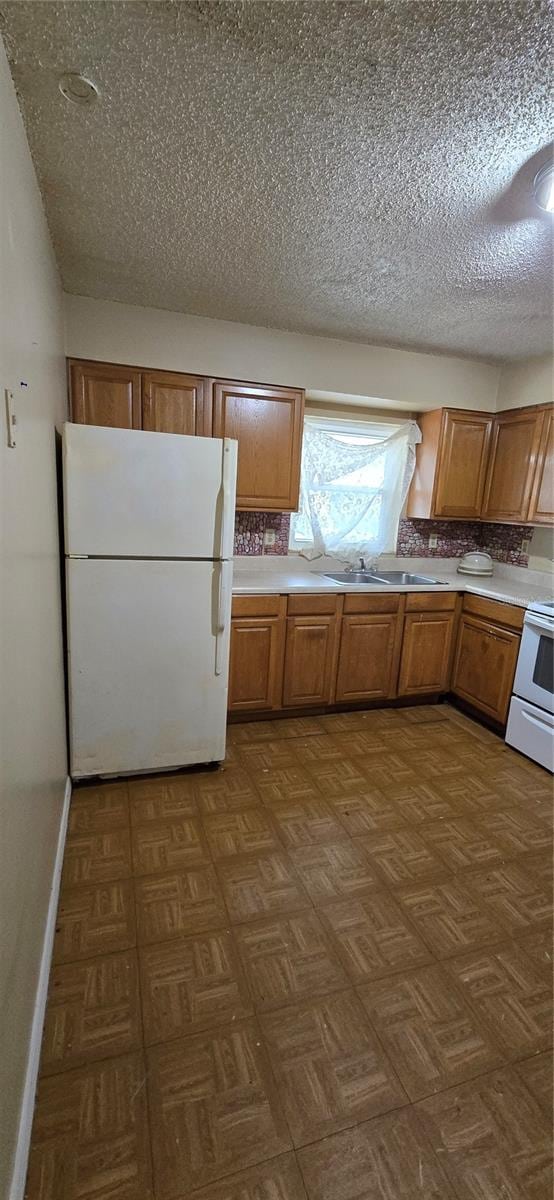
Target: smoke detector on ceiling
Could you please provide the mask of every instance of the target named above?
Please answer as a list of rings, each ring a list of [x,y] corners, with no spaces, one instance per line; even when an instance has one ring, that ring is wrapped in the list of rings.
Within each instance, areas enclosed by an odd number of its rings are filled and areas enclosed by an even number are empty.
[[[534,179],[533,192],[536,204],[544,211],[554,215],[554,164],[548,163],[543,166]]]
[[[73,103],[83,105],[89,105],[95,102],[98,97],[98,89],[92,81],[79,73],[75,72],[68,72],[60,76],[59,83],[59,90],[65,98]]]

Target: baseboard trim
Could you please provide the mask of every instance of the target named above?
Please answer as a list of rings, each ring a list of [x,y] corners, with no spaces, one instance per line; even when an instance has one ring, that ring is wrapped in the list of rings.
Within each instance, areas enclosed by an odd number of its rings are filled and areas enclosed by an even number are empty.
[[[13,1171],[8,1200],[23,1200],[32,1126],[42,1038],[54,937],[62,868],[72,788],[69,776],[66,781],[63,805],[43,943],[29,1048]]]

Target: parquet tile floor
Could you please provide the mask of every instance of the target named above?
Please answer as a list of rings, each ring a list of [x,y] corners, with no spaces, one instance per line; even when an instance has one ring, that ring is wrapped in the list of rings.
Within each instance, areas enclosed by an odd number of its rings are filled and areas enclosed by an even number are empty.
[[[75,788],[63,870],[26,1193],[27,1200],[550,1200],[552,1124],[552,779],[489,732],[445,704],[231,725],[224,767]]]

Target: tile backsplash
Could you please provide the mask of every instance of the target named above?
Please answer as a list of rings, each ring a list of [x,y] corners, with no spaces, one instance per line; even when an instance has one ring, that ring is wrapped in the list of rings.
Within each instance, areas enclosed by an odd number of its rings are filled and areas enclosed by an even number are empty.
[[[529,550],[522,550],[522,543],[531,539],[533,531],[532,527],[479,522],[445,521],[418,519],[400,521],[396,553],[400,557],[457,558],[470,551],[483,550],[488,552],[494,560],[524,567],[528,566]],[[437,535],[437,548],[429,548],[428,540],[430,535]]]
[[[235,555],[287,555],[288,550],[290,523],[290,513],[260,512],[250,512],[242,511],[236,513],[235,524],[234,551]],[[264,539],[266,532],[274,532],[275,536],[273,545],[264,545]]]
[[[522,549],[522,543],[532,537],[532,527],[477,522],[418,520],[400,520],[396,553],[400,557],[457,558],[470,551],[487,550],[496,561],[524,567],[528,566],[528,551]],[[290,520],[290,513],[252,512],[236,513],[234,553],[238,555],[286,555],[288,551]],[[265,532],[273,532],[275,536],[273,545],[264,545]],[[437,547],[430,550],[428,543],[429,535],[437,535]]]

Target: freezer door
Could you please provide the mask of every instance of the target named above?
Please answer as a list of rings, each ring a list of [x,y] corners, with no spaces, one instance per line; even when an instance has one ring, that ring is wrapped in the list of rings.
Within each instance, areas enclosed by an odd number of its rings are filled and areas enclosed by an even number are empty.
[[[100,774],[123,774],[221,760],[225,752],[230,616],[230,594],[221,577],[233,569],[230,563],[86,559],[67,561],[71,775],[78,778]]]
[[[226,558],[232,556],[236,483],[236,441],[66,423],[63,434],[65,535],[65,553],[71,555],[154,558]]]

